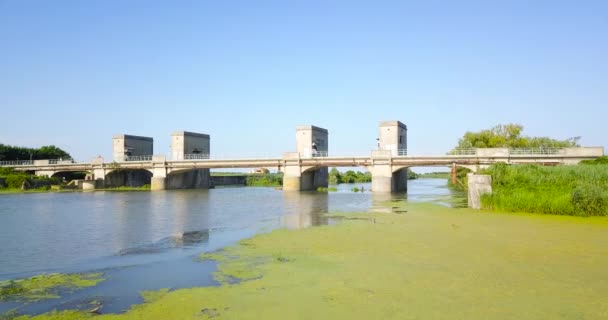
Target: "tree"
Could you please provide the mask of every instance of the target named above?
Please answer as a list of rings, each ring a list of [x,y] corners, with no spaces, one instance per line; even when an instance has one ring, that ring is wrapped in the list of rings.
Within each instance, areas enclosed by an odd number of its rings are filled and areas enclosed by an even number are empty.
[[[43,146],[37,149],[35,148],[29,148],[12,146],[8,145],[0,144],[0,160],[4,161],[19,160],[26,160],[33,159],[31,160],[46,159],[58,159],[60,158],[67,159],[71,158],[70,154],[63,150],[53,145],[47,146]]]
[[[469,148],[558,148],[579,146],[578,143],[581,137],[576,137],[564,140],[560,140],[547,137],[537,137],[521,136],[524,128],[521,124],[507,124],[505,125],[498,125],[490,129],[483,130],[479,132],[466,132],[459,141],[456,149]]]

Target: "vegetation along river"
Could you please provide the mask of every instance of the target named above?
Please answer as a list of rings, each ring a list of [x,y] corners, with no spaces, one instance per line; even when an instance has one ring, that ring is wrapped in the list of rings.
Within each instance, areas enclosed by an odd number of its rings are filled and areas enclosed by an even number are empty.
[[[608,317],[608,279],[604,276],[608,266],[608,219],[595,217],[586,218],[476,212],[462,207],[462,196],[448,189],[445,179],[419,179],[410,181],[408,195],[379,195],[370,193],[370,184],[340,185],[337,192],[284,192],[268,188],[222,188],[200,191],[56,193],[1,195],[0,203],[0,280],[23,278],[42,273],[101,272],[105,280],[94,286],[62,293],[60,298],[35,301],[0,301],[0,313],[13,310],[14,314],[38,314],[54,310],[87,310],[100,305],[104,314],[126,312],[123,316],[134,318],[158,318],[168,311],[176,318],[334,318],[377,318],[414,319],[430,318],[495,319],[529,318],[598,319]],[[141,291],[156,290],[142,298]],[[363,188],[365,192],[352,192],[353,187]],[[148,302],[139,308],[131,307],[144,301]],[[67,313],[58,318],[72,319]],[[276,302],[291,296],[289,301]],[[307,229],[295,232],[288,229]]]

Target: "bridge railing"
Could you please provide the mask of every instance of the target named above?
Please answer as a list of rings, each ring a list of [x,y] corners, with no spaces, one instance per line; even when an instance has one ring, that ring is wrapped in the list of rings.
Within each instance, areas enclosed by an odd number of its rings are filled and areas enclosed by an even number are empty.
[[[184,154],[183,159],[184,160],[203,160],[210,159],[210,154],[206,153],[208,154]]]
[[[124,160],[127,161],[152,161],[152,155],[138,155],[134,156],[125,156]]]
[[[12,161],[0,161],[0,166],[17,166],[32,165],[34,164],[34,160],[14,160]]]
[[[76,161],[70,158],[66,159],[62,159],[64,158],[60,159],[49,159],[48,162],[50,164],[67,164],[76,163]]]
[[[538,147],[540,148],[458,148],[451,151],[446,154],[449,155],[476,155],[484,157],[491,156],[500,156],[523,155],[552,155],[561,154],[564,152],[564,148]]]
[[[457,148],[447,153],[447,155],[476,155],[477,153],[477,149],[475,148]]]
[[[565,149],[561,148],[516,148],[512,149],[509,149],[510,156],[511,155],[549,155],[560,154]]]

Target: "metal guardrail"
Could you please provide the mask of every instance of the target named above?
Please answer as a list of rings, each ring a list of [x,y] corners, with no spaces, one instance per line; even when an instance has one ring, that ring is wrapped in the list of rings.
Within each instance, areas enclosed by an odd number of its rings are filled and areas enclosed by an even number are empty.
[[[486,150],[495,149],[499,150],[502,149],[507,151],[507,156],[514,155],[553,155],[562,153],[564,149],[562,148],[544,148],[539,148],[467,148],[455,149],[447,153],[447,155],[477,155],[479,150]]]
[[[208,154],[184,154],[183,160],[203,160],[210,159],[210,155]]]
[[[48,160],[49,162],[49,164],[70,164],[75,163],[77,162],[72,159],[65,159],[61,158],[63,159],[52,159]]]
[[[509,154],[512,155],[549,155],[560,154],[563,149],[564,148],[517,148],[513,149],[509,149]]]
[[[398,149],[398,156],[407,156],[407,149]]]
[[[447,153],[447,155],[476,155],[477,153],[477,149],[475,148],[457,148],[459,149],[455,149]]]
[[[125,161],[152,161],[152,155],[138,155],[136,156],[125,156]]]
[[[18,166],[29,165],[33,165],[34,161],[32,160],[15,160],[11,161],[0,161],[0,166]]]
[[[0,161],[0,166],[6,166],[10,167],[15,166],[20,166],[43,165],[68,164],[77,163],[72,159],[65,159],[51,159],[29,160],[18,160],[4,161]]]

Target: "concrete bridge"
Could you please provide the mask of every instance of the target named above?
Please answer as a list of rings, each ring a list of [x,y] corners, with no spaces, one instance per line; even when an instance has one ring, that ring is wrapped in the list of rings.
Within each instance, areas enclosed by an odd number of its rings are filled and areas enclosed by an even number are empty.
[[[312,190],[320,186],[327,186],[327,181],[314,181],[314,172],[327,167],[364,167],[372,173],[372,191],[377,192],[387,192],[404,190],[399,174],[409,167],[430,166],[455,166],[467,168],[475,172],[494,163],[521,164],[564,165],[575,164],[583,160],[594,159],[603,155],[604,150],[600,147],[581,147],[579,148],[547,149],[466,149],[456,154],[427,156],[395,155],[391,150],[374,150],[370,155],[347,157],[343,156],[309,157],[296,152],[286,153],[283,157],[250,159],[213,159],[167,160],[165,156],[153,156],[150,160],[106,163],[102,158],[98,158],[89,163],[73,163],[67,161],[38,160],[9,165],[20,171],[28,171],[43,176],[50,176],[62,172],[73,172],[84,171],[92,173],[94,187],[103,187],[106,177],[116,171],[143,170],[150,173],[152,189],[157,190],[167,189],[167,179],[175,177],[180,173],[201,169],[256,168],[276,168],[284,173],[284,190]]]
[[[42,160],[11,162],[0,162],[0,166],[13,167],[17,170],[31,172],[41,176],[51,176],[65,172],[87,172],[89,179],[82,182],[83,190],[123,185],[130,179],[151,184],[152,190],[191,188],[208,188],[210,183],[209,169],[246,168],[274,168],[284,173],[283,180],[283,191],[314,190],[319,187],[328,187],[328,167],[364,167],[372,174],[372,192],[394,192],[407,190],[407,168],[420,166],[465,167],[475,172],[495,163],[520,164],[569,165],[603,156],[603,147],[590,147],[523,149],[492,148],[456,150],[448,155],[407,155],[406,126],[398,121],[380,122],[378,148],[367,155],[353,156],[333,156],[328,153],[328,131],[314,126],[301,126],[296,128],[296,139],[297,151],[285,153],[280,157],[268,157],[233,159],[214,159],[209,153],[209,135],[180,132],[172,134],[172,160],[163,155],[137,154],[137,150],[146,153],[152,153],[152,138],[124,135],[114,136],[114,162],[105,162],[103,158],[97,158],[87,163],[76,163],[64,160]]]

